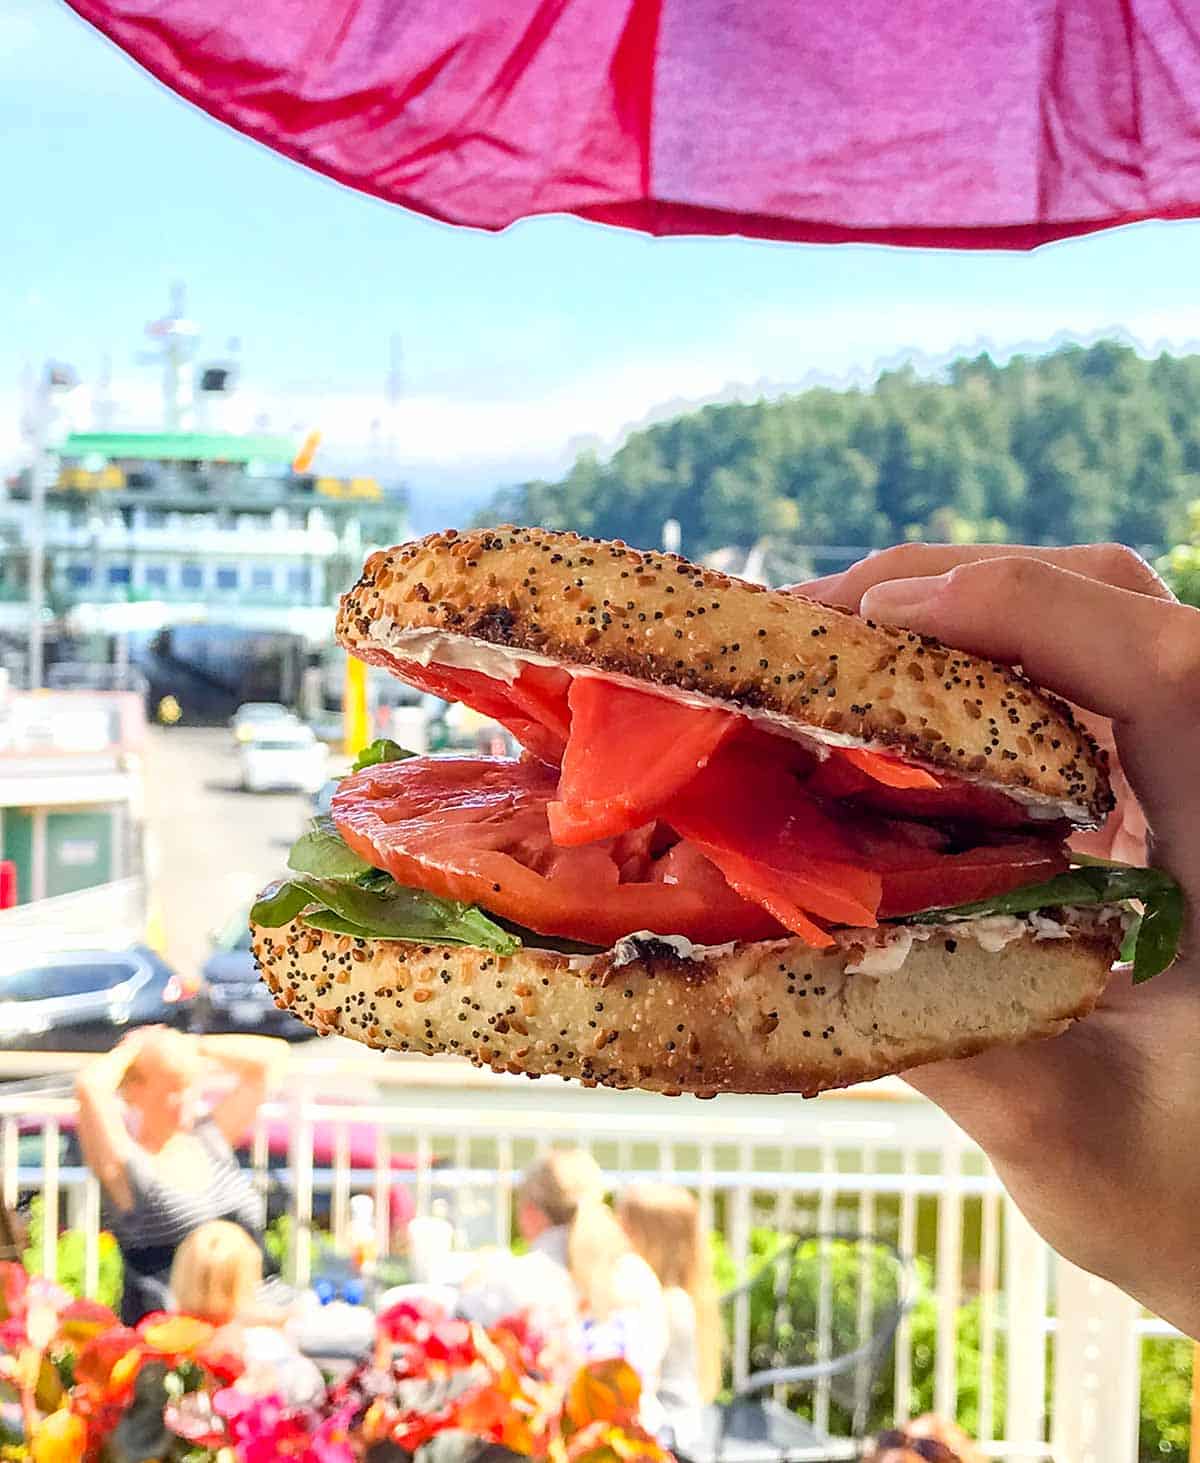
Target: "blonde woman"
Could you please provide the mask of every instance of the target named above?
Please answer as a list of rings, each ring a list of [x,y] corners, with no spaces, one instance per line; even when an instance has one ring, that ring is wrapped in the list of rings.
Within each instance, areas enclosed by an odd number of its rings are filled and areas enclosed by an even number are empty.
[[[289,1405],[307,1405],[323,1393],[323,1380],[317,1366],[298,1352],[282,1330],[287,1313],[263,1309],[258,1300],[263,1278],[262,1250],[240,1224],[217,1219],[203,1224],[188,1235],[176,1250],[170,1273],[170,1292],[176,1309],[216,1326],[215,1349],[241,1358],[246,1367],[236,1384],[239,1391],[280,1395]]]
[[[630,1240],[605,1201],[602,1173],[590,1155],[580,1150],[552,1151],[527,1173],[518,1192],[518,1225],[531,1250],[547,1257],[565,1269],[574,1288],[581,1320],[594,1328],[633,1313],[650,1326],[653,1344],[665,1327],[660,1287],[649,1266],[635,1253]]]
[[[186,1237],[176,1251],[171,1268],[169,1286],[175,1309],[221,1328],[231,1327],[251,1310],[263,1278],[262,1251],[241,1225],[218,1219],[204,1224]]]
[[[268,1089],[278,1084],[287,1055],[286,1042],[257,1036],[195,1037],[161,1027],[146,1027],[128,1033],[114,1049],[90,1062],[76,1079],[79,1135],[85,1161],[102,1185],[106,1226],[115,1234],[126,1265],[121,1320],[132,1326],[147,1312],[163,1309],[174,1252],[190,1232],[217,1218],[235,1221],[254,1236],[263,1229],[262,1203],[234,1151],[247,1132]],[[210,1107],[204,1103],[206,1088],[214,1078],[227,1089]]]
[[[649,1265],[661,1286],[667,1322],[667,1335],[658,1388],[658,1400],[672,1435],[671,1442],[683,1451],[700,1436],[704,1404],[714,1400],[721,1382],[721,1329],[709,1241],[695,1197],[684,1189],[663,1184],[648,1184],[627,1188],[617,1201],[617,1218],[634,1251]]]

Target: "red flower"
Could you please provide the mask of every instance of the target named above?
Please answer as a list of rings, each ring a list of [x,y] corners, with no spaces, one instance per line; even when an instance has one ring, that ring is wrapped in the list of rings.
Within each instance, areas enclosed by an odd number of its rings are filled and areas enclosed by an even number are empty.
[[[440,1308],[411,1302],[401,1302],[378,1317],[379,1332],[402,1351],[400,1366],[402,1375],[415,1378],[437,1375],[471,1366],[478,1359],[472,1329],[467,1322],[447,1317]]]
[[[63,1340],[76,1344],[85,1342],[120,1326],[118,1318],[110,1309],[96,1302],[85,1299],[75,1299],[67,1305],[59,1317],[60,1335]]]
[[[29,1278],[23,1266],[15,1261],[0,1262],[0,1320],[24,1314],[25,1297],[28,1286]]]
[[[124,1404],[132,1394],[134,1383],[144,1358],[144,1349],[136,1332],[128,1328],[119,1327],[95,1337],[86,1344],[80,1353],[75,1368],[75,1386],[85,1404],[94,1410],[111,1403]]]

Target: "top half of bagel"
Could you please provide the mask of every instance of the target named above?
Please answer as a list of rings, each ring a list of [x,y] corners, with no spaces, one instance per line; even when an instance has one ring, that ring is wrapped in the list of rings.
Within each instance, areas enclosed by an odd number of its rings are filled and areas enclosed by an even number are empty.
[[[341,598],[337,637],[350,652],[376,662],[447,659],[511,679],[514,660],[527,659],[633,679],[665,693],[716,702],[769,722],[778,730],[840,743],[874,746],[1008,793],[1037,809],[1085,827],[1101,823],[1113,804],[1103,755],[1064,702],[1039,690],[1018,672],[899,628],[882,625],[792,594],[763,588],[673,556],[550,530],[504,527],[460,533],[450,530],[371,555],[357,584]]]

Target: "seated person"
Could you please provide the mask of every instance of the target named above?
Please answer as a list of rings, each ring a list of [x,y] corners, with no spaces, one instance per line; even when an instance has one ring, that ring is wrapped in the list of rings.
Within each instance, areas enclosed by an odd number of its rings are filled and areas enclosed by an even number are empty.
[[[489,1326],[518,1311],[530,1312],[539,1331],[549,1339],[576,1329],[579,1317],[579,1295],[571,1273],[568,1254],[571,1227],[582,1201],[603,1199],[603,1178],[594,1160],[583,1150],[554,1150],[525,1174],[516,1193],[516,1220],[518,1232],[528,1248],[524,1255],[516,1256],[507,1251],[495,1251],[482,1256],[474,1272],[466,1278],[461,1289],[459,1311],[466,1317]]]
[[[604,1200],[603,1176],[592,1156],[581,1150],[552,1150],[523,1177],[516,1196],[517,1227],[529,1250],[524,1256],[501,1253],[484,1259],[462,1288],[459,1313],[489,1325],[515,1312],[527,1312],[547,1346],[542,1364],[562,1378],[569,1376],[583,1361],[623,1355],[641,1374],[647,1405],[653,1408],[659,1369],[666,1344],[666,1322],[660,1288],[649,1266],[638,1257]]]
[[[664,1441],[685,1453],[701,1439],[704,1405],[715,1399],[721,1382],[721,1328],[709,1241],[695,1197],[685,1189],[665,1184],[645,1184],[625,1189],[617,1199],[616,1216],[636,1253],[649,1264],[661,1286],[667,1322],[667,1336],[656,1397],[664,1419]]]
[[[323,1378],[317,1366],[298,1352],[282,1329],[288,1313],[264,1308],[258,1298],[263,1282],[262,1251],[242,1226],[222,1220],[208,1222],[188,1235],[176,1252],[170,1274],[170,1291],[175,1309],[218,1327],[212,1344],[215,1351],[241,1358],[246,1368],[236,1384],[239,1391],[277,1396],[291,1406],[309,1405],[324,1394]]]

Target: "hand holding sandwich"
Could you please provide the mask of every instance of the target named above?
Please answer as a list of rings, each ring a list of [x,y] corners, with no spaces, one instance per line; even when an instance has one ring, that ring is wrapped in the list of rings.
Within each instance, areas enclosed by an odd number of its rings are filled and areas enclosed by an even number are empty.
[[[1200,611],[1177,604],[1151,569],[1132,552],[1112,546],[1053,549],[912,546],[886,551],[839,575],[803,585],[804,595],[933,636],[990,658],[1021,664],[1034,680],[1105,720],[1095,731],[1116,750],[1118,808],[1088,851],[1144,863],[1147,824],[1156,865],[1174,874],[1186,891],[1190,921],[1182,959],[1167,973],[1137,989],[1122,974],[1114,977],[1093,1016],[1051,1041],[994,1049],[970,1060],[927,1065],[908,1077],[981,1144],[1032,1224],[1065,1256],[1112,1281],[1193,1336],[1200,1336],[1200,1158],[1194,1136],[1200,1127],[1200,971],[1196,910],[1200,910]]]

